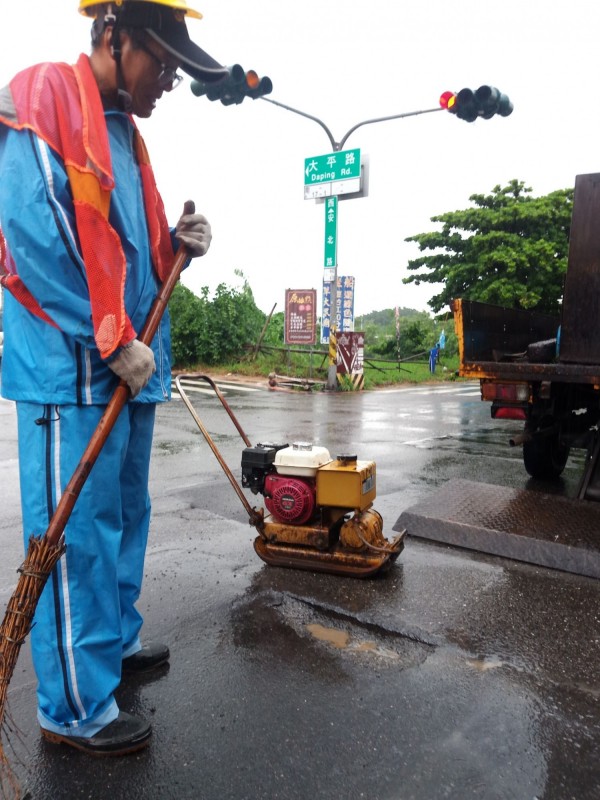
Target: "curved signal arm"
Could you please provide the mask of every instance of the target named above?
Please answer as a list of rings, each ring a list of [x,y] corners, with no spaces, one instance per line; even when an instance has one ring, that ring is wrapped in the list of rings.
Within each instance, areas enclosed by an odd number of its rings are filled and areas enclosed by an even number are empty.
[[[422,110],[398,114],[366,120],[358,123],[348,130],[341,140],[338,149],[342,149],[345,143],[351,134],[360,127],[367,125],[390,120],[403,118],[425,114],[435,112],[442,110],[441,108],[437,107],[435,108]]]
[[[365,120],[358,123],[348,130],[339,142],[335,140],[333,135],[328,127],[322,120],[317,117],[267,97],[261,97],[260,99],[317,122],[323,129],[328,137],[334,152],[340,151],[351,134],[360,127],[370,124],[424,114],[440,111],[444,110],[438,107],[430,109],[409,112]]]
[[[265,101],[312,120],[318,123],[323,129],[327,135],[334,151],[339,149],[330,130],[324,122],[317,117],[272,99],[271,98],[261,97],[261,100]]]

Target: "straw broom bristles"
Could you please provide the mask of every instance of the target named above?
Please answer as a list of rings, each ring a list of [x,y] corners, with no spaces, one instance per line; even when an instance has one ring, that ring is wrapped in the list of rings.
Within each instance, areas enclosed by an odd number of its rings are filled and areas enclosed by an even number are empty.
[[[46,536],[40,537],[31,536],[29,540],[28,549],[24,561],[18,571],[20,575],[17,585],[8,603],[0,630],[0,729],[4,723],[8,687],[16,665],[21,647],[29,633],[36,607],[48,578],[57,562],[66,550],[62,536],[58,544],[52,543]],[[4,798],[20,798],[20,788],[0,740],[0,788]]]

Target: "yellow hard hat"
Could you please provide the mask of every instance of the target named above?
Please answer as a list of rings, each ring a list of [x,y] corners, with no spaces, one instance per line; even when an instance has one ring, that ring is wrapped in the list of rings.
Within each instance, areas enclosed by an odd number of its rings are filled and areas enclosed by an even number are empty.
[[[201,19],[203,14],[188,7],[186,0],[113,0],[113,4],[119,8],[124,3],[148,2],[164,6],[183,13],[183,15],[194,18]],[[95,18],[97,6],[106,5],[107,3],[98,2],[98,0],[80,0],[79,5],[79,12],[84,15]]]
[[[196,80],[207,82],[220,80],[228,75],[228,70],[198,46],[190,39],[186,24],[186,17],[202,18],[200,13],[188,7],[186,0],[97,0],[79,0],[79,12],[95,19],[94,27],[100,26],[101,30],[108,26],[112,28],[112,45],[115,53],[120,53],[118,45],[118,31],[129,28],[142,30],[168,52],[178,59],[181,69]]]

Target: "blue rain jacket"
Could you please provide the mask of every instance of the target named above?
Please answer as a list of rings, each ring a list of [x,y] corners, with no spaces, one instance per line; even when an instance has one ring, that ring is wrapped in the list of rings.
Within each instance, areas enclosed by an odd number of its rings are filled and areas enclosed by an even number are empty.
[[[60,328],[55,328],[34,315],[16,301],[8,291],[4,291],[4,352],[2,364],[2,395],[8,399],[40,403],[90,405],[107,403],[119,380],[101,358],[95,344],[85,270],[79,250],[74,211],[66,171],[60,157],[32,132],[12,130],[0,125],[0,224],[21,279],[39,303]],[[126,114],[109,110],[105,115],[108,127],[115,187],[111,194],[110,223],[120,236],[127,261],[125,309],[139,335],[157,292],[157,278],[152,264],[144,209],[141,178],[134,154],[132,125]],[[160,402],[170,398],[170,324],[167,310],[152,344],[157,371],[133,402]]]

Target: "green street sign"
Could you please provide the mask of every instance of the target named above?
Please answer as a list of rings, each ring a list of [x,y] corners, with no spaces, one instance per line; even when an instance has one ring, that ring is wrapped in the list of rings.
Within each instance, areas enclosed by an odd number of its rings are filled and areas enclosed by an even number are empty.
[[[338,202],[337,197],[328,197],[325,202],[325,235],[324,258],[324,268],[331,268],[337,266],[337,206]]]
[[[306,199],[344,194],[360,191],[361,175],[360,148],[306,158],[304,166],[304,194]]]

